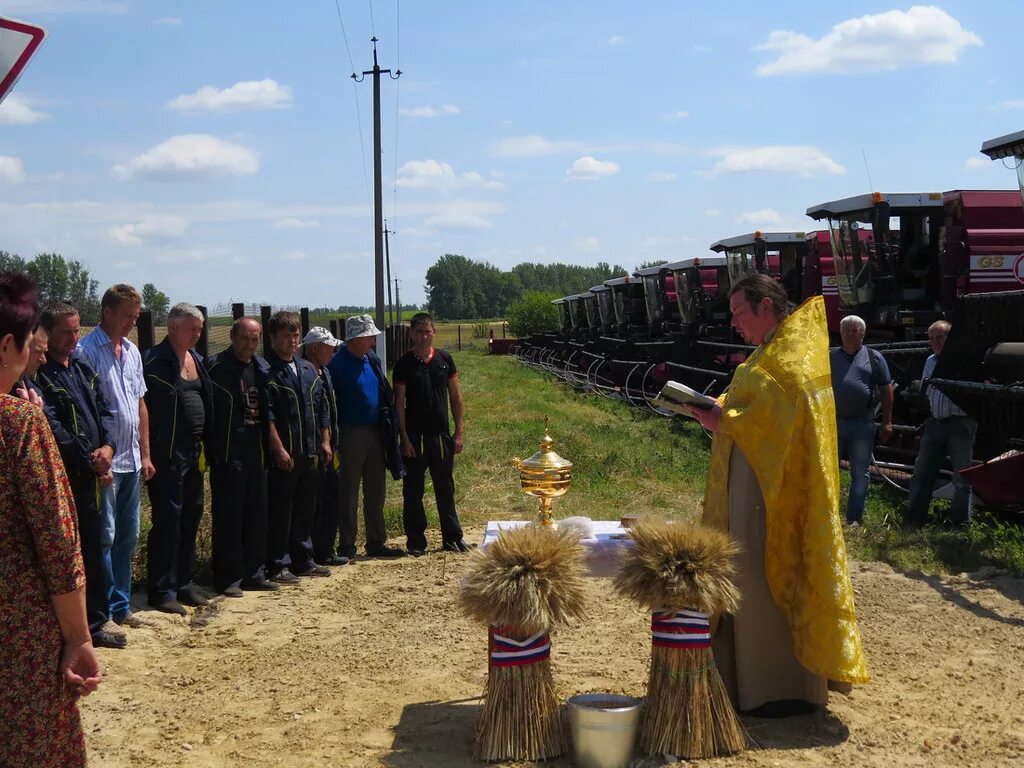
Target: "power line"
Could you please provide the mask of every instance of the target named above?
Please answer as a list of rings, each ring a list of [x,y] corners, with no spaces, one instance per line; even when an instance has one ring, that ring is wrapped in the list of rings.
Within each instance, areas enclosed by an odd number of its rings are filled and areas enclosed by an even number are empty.
[[[392,215],[392,225],[397,219],[397,191],[398,157],[399,135],[400,91],[401,81],[396,82],[396,102],[394,128],[395,133],[394,152],[394,169]],[[400,0],[396,0],[396,68],[400,71]]]
[[[369,9],[371,25],[371,31],[374,37],[376,36],[374,24],[373,5],[372,0],[369,0]]]
[[[361,113],[358,88],[353,80],[353,92],[357,115],[357,126],[359,134],[365,188],[367,197],[368,204],[371,208],[373,206],[369,183],[365,147],[365,143],[363,135]],[[340,0],[335,0],[338,19],[340,24],[344,42],[349,59],[353,78],[356,70],[348,41],[340,5]]]

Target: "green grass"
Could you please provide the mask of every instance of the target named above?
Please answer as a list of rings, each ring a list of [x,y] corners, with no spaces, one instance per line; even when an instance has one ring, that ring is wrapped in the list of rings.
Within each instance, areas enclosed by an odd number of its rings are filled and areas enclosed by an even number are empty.
[[[457,509],[464,525],[479,526],[492,519],[533,519],[538,502],[521,494],[516,470],[510,465],[513,457],[526,458],[537,450],[547,415],[555,451],[574,463],[572,488],[554,503],[555,516],[583,515],[596,519],[616,519],[624,513],[645,513],[680,519],[698,516],[708,464],[710,442],[693,420],[663,419],[592,394],[581,394],[550,376],[526,368],[510,356],[489,357],[479,348],[456,353],[453,348],[467,409],[465,450],[457,459],[455,474]],[[870,485],[863,527],[845,530],[851,558],[884,561],[899,569],[939,573],[970,571],[984,565],[1024,572],[1024,527],[983,511],[966,531],[937,526],[914,531],[903,530],[900,524],[907,497],[878,484]],[[390,536],[402,537],[401,483],[388,480],[385,516]],[[210,529],[208,512],[199,531],[201,579],[208,583]],[[428,479],[425,502],[430,526],[437,529],[437,516]],[[136,576],[144,576],[144,547],[140,547]],[[841,476],[844,506],[849,478],[844,471]],[[148,506],[145,502],[142,542],[148,527]],[[940,510],[948,503],[934,502]]]

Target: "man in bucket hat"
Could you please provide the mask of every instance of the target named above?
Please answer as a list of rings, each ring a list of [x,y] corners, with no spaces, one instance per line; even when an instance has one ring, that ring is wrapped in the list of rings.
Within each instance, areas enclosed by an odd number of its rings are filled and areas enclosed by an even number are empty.
[[[397,452],[397,434],[393,417],[394,395],[383,371],[380,359],[373,351],[375,337],[380,333],[370,315],[348,317],[345,328],[345,342],[327,366],[335,391],[339,424],[339,477],[341,504],[339,555],[351,559],[356,554],[357,508],[360,482],[363,490],[363,510],[366,554],[371,557],[402,557],[404,550],[388,546],[383,512],[385,497],[385,469],[390,468],[396,480],[403,476],[404,470]]]

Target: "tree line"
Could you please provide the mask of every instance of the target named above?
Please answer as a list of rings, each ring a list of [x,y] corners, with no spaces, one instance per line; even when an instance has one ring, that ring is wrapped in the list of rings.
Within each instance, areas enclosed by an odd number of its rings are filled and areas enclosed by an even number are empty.
[[[77,260],[67,259],[56,253],[39,253],[29,261],[18,255],[0,250],[0,271],[13,271],[25,273],[34,281],[37,287],[40,307],[52,302],[66,302],[78,310],[82,325],[91,326],[97,325],[101,318],[99,282],[91,276],[90,270]],[[152,311],[156,325],[165,323],[170,304],[168,296],[150,283],[146,283],[141,290],[144,308]]]
[[[604,281],[628,273],[622,266],[599,262],[592,267],[557,263],[551,264],[521,263],[506,272],[491,264],[471,259],[461,255],[445,254],[427,270],[425,287],[429,310],[437,319],[470,319],[503,317],[508,307],[528,292],[552,293],[560,296],[583,292]]]

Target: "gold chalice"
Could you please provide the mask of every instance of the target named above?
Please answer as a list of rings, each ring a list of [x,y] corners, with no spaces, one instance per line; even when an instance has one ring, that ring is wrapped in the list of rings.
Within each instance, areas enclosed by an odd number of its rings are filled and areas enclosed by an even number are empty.
[[[545,416],[545,433],[539,444],[540,450],[525,460],[514,458],[511,463],[519,470],[521,485],[523,493],[539,498],[539,521],[542,526],[551,527],[553,523],[551,513],[552,499],[564,495],[570,487],[573,463],[556,454],[552,449],[554,441],[547,433],[548,420]]]

